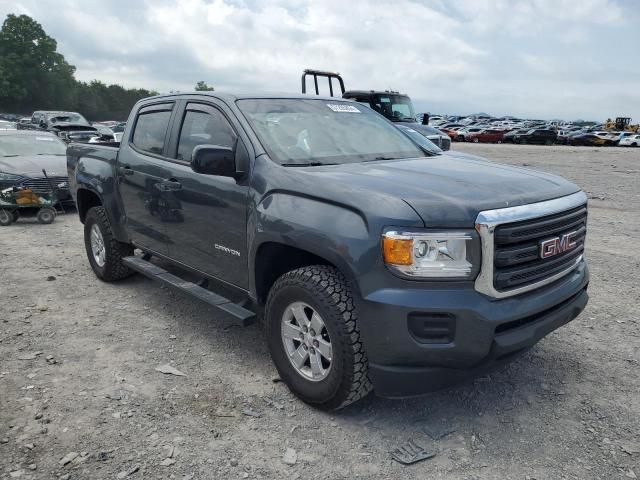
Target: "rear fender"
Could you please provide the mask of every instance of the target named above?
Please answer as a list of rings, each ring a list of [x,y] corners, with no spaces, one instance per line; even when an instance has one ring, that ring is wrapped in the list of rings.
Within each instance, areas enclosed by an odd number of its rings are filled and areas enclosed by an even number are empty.
[[[81,213],[82,205],[78,204],[78,199],[82,204],[82,196],[81,191],[85,191],[97,196],[105,210],[115,237],[118,241],[129,242],[129,238],[122,221],[124,213],[119,200],[119,194],[117,186],[118,178],[116,171],[116,160],[118,149],[109,147],[86,145],[72,145],[67,149],[67,166],[71,191]]]

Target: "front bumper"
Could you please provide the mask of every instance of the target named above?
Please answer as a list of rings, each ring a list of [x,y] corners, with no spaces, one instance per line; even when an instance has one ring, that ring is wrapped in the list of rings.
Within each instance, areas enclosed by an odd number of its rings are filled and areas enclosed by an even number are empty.
[[[418,395],[443,388],[477,375],[512,360],[549,333],[577,317],[585,307],[588,300],[587,289],[589,278],[587,265],[583,260],[572,273],[554,283],[525,294],[498,300],[492,299],[468,287],[414,288],[377,290],[362,300],[360,307],[360,330],[369,361],[369,374],[377,395],[393,398]],[[409,326],[409,318],[433,318],[442,331],[442,323],[438,319],[447,318],[449,338],[444,342],[419,337]]]

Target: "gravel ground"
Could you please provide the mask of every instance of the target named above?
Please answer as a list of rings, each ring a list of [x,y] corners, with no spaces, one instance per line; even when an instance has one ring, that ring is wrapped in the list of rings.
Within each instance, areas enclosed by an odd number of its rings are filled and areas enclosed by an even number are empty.
[[[581,185],[591,196],[587,253],[592,275],[590,305],[578,319],[541,341],[534,349],[504,369],[455,388],[412,400],[392,401],[371,397],[333,415],[317,411],[296,400],[277,378],[258,326],[239,329],[217,312],[138,276],[116,284],[103,284],[92,274],[84,253],[81,225],[74,214],[59,217],[53,225],[43,226],[28,218],[0,231],[0,478],[63,479],[164,478],[187,479],[283,478],[532,479],[620,479],[640,477],[639,275],[640,201],[640,149],[551,147],[453,144],[455,148],[496,160],[562,174]],[[411,438],[436,456],[407,468],[391,461],[389,451]],[[154,369],[167,363],[186,375],[161,374]]]

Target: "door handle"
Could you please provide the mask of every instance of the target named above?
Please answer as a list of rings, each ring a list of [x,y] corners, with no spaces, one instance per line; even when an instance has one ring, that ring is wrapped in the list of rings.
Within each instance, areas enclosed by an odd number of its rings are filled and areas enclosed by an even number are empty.
[[[171,179],[166,179],[161,182],[161,185],[164,187],[165,191],[177,191],[182,189],[182,184],[174,178],[169,178]]]
[[[130,176],[134,174],[135,173],[128,164],[123,166],[119,167],[118,171],[120,175],[125,176]]]

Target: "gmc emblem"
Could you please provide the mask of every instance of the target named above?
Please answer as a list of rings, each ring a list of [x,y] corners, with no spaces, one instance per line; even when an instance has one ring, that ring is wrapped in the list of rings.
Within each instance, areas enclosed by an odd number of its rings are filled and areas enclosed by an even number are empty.
[[[540,243],[540,257],[543,259],[551,257],[574,249],[577,245],[576,237],[577,231],[571,232],[561,236],[546,240]]]

